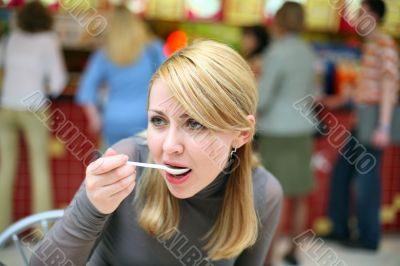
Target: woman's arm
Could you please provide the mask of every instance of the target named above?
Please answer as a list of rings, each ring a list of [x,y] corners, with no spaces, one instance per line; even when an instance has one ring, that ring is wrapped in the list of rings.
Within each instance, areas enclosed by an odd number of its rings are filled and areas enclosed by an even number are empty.
[[[62,219],[58,221],[46,235],[44,239],[37,245],[31,256],[30,265],[85,265],[87,260],[96,241],[100,235],[110,216],[100,213],[90,202],[85,191],[85,185],[82,184],[69,207],[66,210]],[[70,261],[71,263],[66,263]]]
[[[101,131],[102,125],[102,120],[101,115],[97,108],[94,104],[88,104],[83,106],[83,110],[88,121],[88,130],[90,134],[96,135]]]
[[[80,82],[77,95],[76,96],[76,100],[79,104],[83,105],[92,104],[97,104],[98,96],[97,92],[100,86],[104,79],[105,75],[105,63],[106,65],[105,55],[100,51],[96,51],[90,58],[87,66]]]
[[[84,73],[81,80],[76,98],[77,103],[83,106],[84,112],[88,121],[88,128],[90,133],[96,135],[101,129],[102,124],[101,117],[96,105],[98,101],[98,90],[100,86],[103,81],[105,74],[105,70],[104,66],[105,62],[104,57],[100,51],[97,51],[89,60],[88,64]]]
[[[67,82],[67,73],[63,56],[61,52],[61,46],[57,38],[56,33],[49,38],[48,46],[44,48],[46,54],[44,60],[44,64],[46,68],[46,74],[48,78],[49,82],[49,92],[52,97],[56,97],[60,95],[64,89]]]

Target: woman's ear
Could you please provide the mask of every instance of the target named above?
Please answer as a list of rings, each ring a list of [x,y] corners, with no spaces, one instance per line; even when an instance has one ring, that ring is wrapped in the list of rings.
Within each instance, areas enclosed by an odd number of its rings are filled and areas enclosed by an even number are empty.
[[[235,147],[239,148],[245,144],[252,140],[255,128],[256,120],[254,115],[248,115],[247,118],[250,123],[251,127],[249,130],[243,131],[239,134],[234,143],[235,145]]]

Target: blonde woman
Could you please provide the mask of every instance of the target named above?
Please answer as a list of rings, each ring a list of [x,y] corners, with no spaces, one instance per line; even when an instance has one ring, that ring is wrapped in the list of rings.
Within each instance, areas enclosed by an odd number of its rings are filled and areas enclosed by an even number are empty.
[[[147,86],[153,73],[165,59],[161,42],[157,40],[152,40],[147,33],[145,25],[139,18],[135,16],[125,6],[116,6],[109,16],[104,48],[94,53],[89,62],[80,84],[76,102],[83,106],[89,123],[89,132],[96,135],[101,131],[107,145],[111,145],[119,140],[133,135],[147,128],[146,100],[148,92]],[[105,84],[108,89],[100,114],[98,106],[100,95],[99,89]]]
[[[257,164],[253,156],[251,143],[255,128],[255,117],[257,94],[253,75],[245,61],[231,48],[213,41],[202,41],[176,52],[157,70],[150,83],[150,92],[148,102],[148,114],[149,124],[146,138],[135,137],[123,140],[107,150],[104,156],[88,166],[85,181],[62,220],[55,225],[34,253],[30,265],[43,265],[58,258],[50,252],[56,250],[64,262],[78,265],[181,265],[262,266],[279,217],[282,197],[281,187],[273,176]],[[176,177],[163,170],[151,170],[127,165],[127,160],[143,162],[148,161],[159,164],[188,169],[186,173]]]

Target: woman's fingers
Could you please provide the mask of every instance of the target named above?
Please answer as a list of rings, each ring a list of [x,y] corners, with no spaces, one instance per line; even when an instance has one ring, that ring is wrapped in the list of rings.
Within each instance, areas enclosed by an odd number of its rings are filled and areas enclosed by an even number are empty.
[[[127,164],[124,165],[119,167],[98,177],[96,181],[99,186],[108,186],[118,182],[123,179],[134,174],[136,174],[136,167],[131,165],[125,165]]]
[[[136,184],[136,178],[134,178],[134,181],[130,183],[127,187],[112,195],[111,198],[113,200],[121,201],[127,197],[132,191],[134,188]]]
[[[131,186],[135,184],[136,180],[136,175],[134,174],[124,178],[119,180],[119,181],[107,186],[103,186],[98,188],[94,193],[94,197],[99,198],[104,198],[104,199],[113,197],[117,194],[127,189]]]
[[[135,174],[128,176],[108,186],[103,187],[104,193],[105,193],[109,196],[112,197],[129,188],[130,186],[135,184],[136,180],[136,172]]]
[[[118,154],[120,155],[114,155],[103,157],[98,159],[92,163],[87,167],[86,175],[98,175],[106,173],[125,164],[128,160],[128,156],[123,154]]]
[[[125,165],[108,173],[100,180],[99,181],[100,184],[105,187],[115,187],[114,185],[118,186],[122,184],[126,178],[133,176],[136,176],[136,170],[135,166],[127,165]]]
[[[115,150],[110,149],[101,158],[92,163],[87,167],[85,183],[86,187],[86,192],[90,201],[96,208],[99,211],[106,214],[111,213],[115,210],[124,199],[133,189],[135,185],[136,175],[136,167],[131,165],[127,165],[128,156],[121,154],[116,154]]]
[[[103,187],[112,186],[113,184],[117,184],[122,180],[129,176],[136,175],[136,167],[131,165],[127,165],[125,164],[113,170],[103,174],[99,175],[93,175],[89,178],[86,179],[86,186],[90,189],[100,188]]]

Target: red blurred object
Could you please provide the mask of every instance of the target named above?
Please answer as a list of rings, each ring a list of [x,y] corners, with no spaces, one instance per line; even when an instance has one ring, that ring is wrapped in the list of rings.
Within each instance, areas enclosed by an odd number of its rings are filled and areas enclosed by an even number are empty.
[[[164,48],[164,53],[168,56],[169,56],[176,51],[187,46],[188,42],[188,38],[186,33],[182,31],[175,31],[171,33],[170,33],[166,40],[166,42]]]
[[[11,0],[7,5],[7,7],[17,7],[21,6],[25,4],[25,0]]]
[[[53,12],[57,12],[58,11],[60,6],[58,1],[53,2],[52,4],[48,5],[48,9]]]
[[[11,8],[20,7],[24,5],[28,2],[30,1],[26,0],[16,0],[2,1],[0,0],[0,6],[3,7]],[[51,3],[49,3],[44,1],[40,1],[43,5],[48,7],[49,10],[53,12],[57,12],[59,9],[59,1],[55,0]]]
[[[348,33],[356,33],[356,31],[354,27],[344,16],[340,16],[340,19],[339,32]]]

